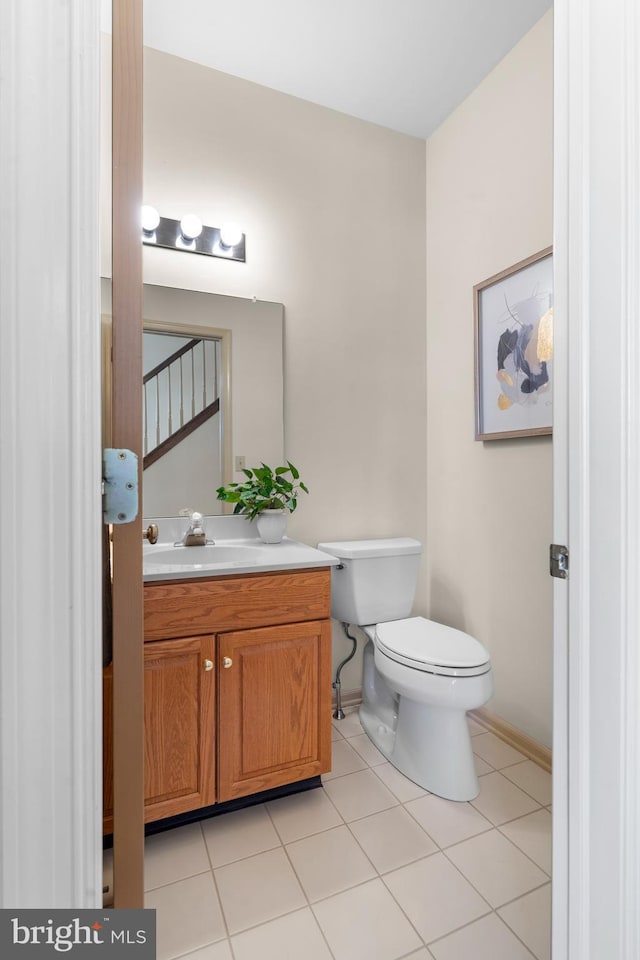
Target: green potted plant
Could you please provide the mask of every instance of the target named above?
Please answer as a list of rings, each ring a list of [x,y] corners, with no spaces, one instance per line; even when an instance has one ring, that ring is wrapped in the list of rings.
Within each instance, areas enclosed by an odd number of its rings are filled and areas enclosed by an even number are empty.
[[[280,542],[286,530],[287,514],[296,510],[299,490],[309,493],[307,486],[300,480],[299,470],[288,460],[287,465],[273,468],[263,463],[259,467],[242,469],[248,479],[241,483],[231,483],[216,490],[218,500],[234,504],[233,514],[245,514],[252,520],[256,520],[259,535],[264,542],[271,543]]]

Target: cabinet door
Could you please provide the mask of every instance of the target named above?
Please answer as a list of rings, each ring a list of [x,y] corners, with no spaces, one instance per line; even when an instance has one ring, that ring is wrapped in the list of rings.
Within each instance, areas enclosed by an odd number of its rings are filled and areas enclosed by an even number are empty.
[[[144,738],[145,822],[164,818],[215,803],[215,636],[202,636],[146,643],[144,649]],[[112,791],[108,767],[105,763],[104,792],[105,832],[110,832]],[[108,695],[110,680],[109,667],[105,673],[105,744],[110,741]]]
[[[218,800],[224,801],[315,776],[331,768],[331,622],[324,620],[225,633],[218,636],[219,713],[218,730]]]

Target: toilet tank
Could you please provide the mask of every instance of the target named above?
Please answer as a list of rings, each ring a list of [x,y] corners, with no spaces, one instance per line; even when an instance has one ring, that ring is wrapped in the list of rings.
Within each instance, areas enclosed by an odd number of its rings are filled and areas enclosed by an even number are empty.
[[[343,569],[332,568],[331,597],[331,613],[334,618],[344,623],[359,625],[372,624],[410,617],[416,588],[418,571],[423,548],[420,542],[411,538],[390,538],[386,539],[329,542],[318,543],[318,549],[340,559]]]

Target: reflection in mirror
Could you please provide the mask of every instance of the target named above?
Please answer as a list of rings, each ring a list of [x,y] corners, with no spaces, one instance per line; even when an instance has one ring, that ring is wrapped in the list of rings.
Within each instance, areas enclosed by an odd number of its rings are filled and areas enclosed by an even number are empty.
[[[187,507],[208,515],[225,513],[229,509],[215,498],[216,487],[245,476],[235,468],[242,457],[247,465],[283,462],[283,305],[157,285],[144,284],[144,393],[147,415],[145,458],[151,454],[160,436],[160,446],[169,434],[169,396],[171,400],[171,431],[204,410],[204,421],[155,462],[148,461],[143,476],[143,517],[176,516]],[[102,279],[102,313],[107,326],[111,315],[111,280]],[[157,381],[149,375],[172,355],[181,353],[171,364],[171,389],[168,369],[162,370]],[[105,406],[109,403],[107,386],[109,378],[105,376]]]
[[[143,335],[143,431],[144,513],[149,516],[165,516],[178,500],[186,506],[208,515],[218,510],[214,489],[223,482],[222,446],[221,365],[222,337],[181,337],[176,334],[146,329]]]

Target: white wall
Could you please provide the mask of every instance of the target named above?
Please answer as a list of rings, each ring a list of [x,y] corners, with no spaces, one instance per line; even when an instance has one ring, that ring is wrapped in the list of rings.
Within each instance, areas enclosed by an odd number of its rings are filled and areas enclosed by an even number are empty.
[[[425,143],[421,141],[153,50],[145,51],[145,202],[156,206],[163,215],[176,218],[191,209],[210,225],[236,219],[247,234],[247,263],[243,264],[144,247],[145,282],[282,302],[285,307],[285,453],[299,468],[312,493],[302,497],[289,529],[291,536],[314,545],[319,540],[408,534],[424,540],[426,534],[425,235]],[[343,689],[361,686],[361,659],[343,673]],[[104,217],[102,274],[110,273],[108,223]],[[425,612],[427,580],[423,579],[416,609]],[[351,644],[338,638],[335,654],[342,657]]]
[[[480,443],[474,440],[474,379],[473,286],[552,243],[553,20],[551,11],[537,24],[427,142],[427,301],[428,387],[427,448],[429,610],[432,617],[475,634],[491,651],[497,691],[487,707],[543,743],[551,745],[552,645],[551,581],[548,574],[548,546],[551,540],[551,441],[549,437]]]

